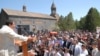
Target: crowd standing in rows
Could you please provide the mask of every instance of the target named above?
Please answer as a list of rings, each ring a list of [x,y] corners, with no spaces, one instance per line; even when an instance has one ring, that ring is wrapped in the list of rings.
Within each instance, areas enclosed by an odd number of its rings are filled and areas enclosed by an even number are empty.
[[[86,31],[82,31],[78,30],[79,31],[60,31],[56,33],[54,33],[47,31],[39,31],[36,33],[32,34],[32,37],[36,39],[32,42],[28,44],[28,48],[33,50],[35,54],[33,55],[38,56],[100,56],[100,39],[99,41],[100,37],[99,35],[100,33],[90,32]]]

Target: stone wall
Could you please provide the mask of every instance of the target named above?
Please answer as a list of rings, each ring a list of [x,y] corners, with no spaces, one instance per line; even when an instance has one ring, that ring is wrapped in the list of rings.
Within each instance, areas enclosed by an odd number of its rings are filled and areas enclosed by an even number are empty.
[[[53,27],[55,26],[56,20],[54,19],[40,18],[32,18],[24,17],[20,17],[10,16],[9,19],[14,20],[17,26],[18,25],[29,25],[29,29],[30,27],[29,31],[33,31],[34,27],[35,29],[36,30],[41,30],[46,29],[50,30],[55,29]]]

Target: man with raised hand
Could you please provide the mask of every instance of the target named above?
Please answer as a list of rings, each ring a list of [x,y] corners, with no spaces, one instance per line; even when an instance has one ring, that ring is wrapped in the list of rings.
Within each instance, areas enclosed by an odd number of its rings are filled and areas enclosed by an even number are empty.
[[[23,36],[18,34],[14,31],[15,25],[14,21],[10,20],[7,20],[5,24],[5,26],[4,24],[0,30],[0,56],[16,56],[17,52],[16,48],[14,47],[16,47],[14,43],[15,38],[17,40],[25,41],[29,41],[33,39],[29,36],[30,37]]]

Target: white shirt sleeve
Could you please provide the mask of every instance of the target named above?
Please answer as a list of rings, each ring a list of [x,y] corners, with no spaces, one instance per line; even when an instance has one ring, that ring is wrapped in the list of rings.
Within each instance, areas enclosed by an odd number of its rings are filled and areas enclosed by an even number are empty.
[[[3,32],[1,33],[9,36],[9,37],[20,40],[25,41],[27,41],[28,38],[25,36],[17,34],[15,31],[7,26],[3,27],[1,30],[0,28],[1,31],[0,32]]]

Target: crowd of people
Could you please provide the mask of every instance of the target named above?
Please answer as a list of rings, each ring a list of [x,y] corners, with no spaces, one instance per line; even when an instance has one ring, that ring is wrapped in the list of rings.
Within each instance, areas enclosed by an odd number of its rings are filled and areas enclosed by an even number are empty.
[[[18,51],[16,48],[16,45],[14,44],[14,40],[18,40],[25,41],[28,43],[28,47],[30,55],[31,56],[100,56],[100,33],[92,32],[78,30],[76,31],[61,31],[53,32],[55,31],[51,32],[46,30],[44,31],[38,31],[35,33],[34,33],[27,37],[22,35],[17,34],[14,30],[15,26],[15,25],[14,21],[10,20],[7,20],[5,24],[5,25],[2,26],[2,28],[0,28],[0,56],[17,56],[18,53],[16,51],[20,52],[22,48],[21,49],[21,45]],[[23,56],[22,54],[21,56]]]
[[[98,51],[100,54],[100,45],[99,41],[100,43],[99,38],[100,38],[99,33],[92,33],[87,31],[83,31],[77,30],[79,31],[60,31],[55,34],[56,33],[51,33],[48,31],[39,31],[31,36],[33,36],[34,39],[34,37],[36,38],[35,41],[34,41],[30,43],[29,44],[28,48],[33,50],[35,54],[33,55],[38,56],[97,56]]]

